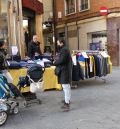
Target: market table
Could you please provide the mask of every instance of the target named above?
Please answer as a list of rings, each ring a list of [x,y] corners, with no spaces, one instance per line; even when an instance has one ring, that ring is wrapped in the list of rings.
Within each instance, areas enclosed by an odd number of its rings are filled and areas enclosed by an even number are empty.
[[[45,68],[45,71],[43,75],[44,87],[43,85],[44,89],[44,90],[48,90],[53,89],[61,90],[62,88],[60,84],[58,84],[57,76],[54,74],[54,71],[55,67],[54,66],[50,66],[52,67]],[[26,76],[27,70],[26,68],[23,68],[19,69],[10,69],[10,72],[14,80],[13,84],[16,85],[18,84],[19,78],[21,76]],[[23,88],[22,91],[22,92],[26,92],[29,91],[29,87],[25,87],[27,88]]]

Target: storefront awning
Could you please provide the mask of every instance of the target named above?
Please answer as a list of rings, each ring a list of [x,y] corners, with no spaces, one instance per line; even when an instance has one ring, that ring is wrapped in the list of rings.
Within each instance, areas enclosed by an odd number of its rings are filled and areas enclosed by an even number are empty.
[[[43,12],[43,5],[40,1],[36,0],[22,0],[22,5],[23,7],[28,8],[34,11],[39,14],[42,14]]]

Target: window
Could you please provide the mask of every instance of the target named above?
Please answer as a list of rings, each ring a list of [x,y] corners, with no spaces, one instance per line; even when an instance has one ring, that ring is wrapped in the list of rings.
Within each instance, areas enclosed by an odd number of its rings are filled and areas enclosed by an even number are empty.
[[[65,0],[65,5],[66,15],[73,13],[75,13],[76,0]]]
[[[80,11],[88,10],[90,7],[89,0],[79,0],[80,2],[79,1],[80,5],[79,3],[80,7],[80,9],[79,7]]]

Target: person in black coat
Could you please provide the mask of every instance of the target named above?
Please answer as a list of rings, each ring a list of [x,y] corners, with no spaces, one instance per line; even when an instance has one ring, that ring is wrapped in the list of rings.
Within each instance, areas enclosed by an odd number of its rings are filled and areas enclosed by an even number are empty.
[[[12,83],[13,81],[13,79],[11,75],[8,70],[8,63],[6,59],[7,51],[4,39],[1,39],[0,42],[0,73],[2,73],[6,78],[8,83]]]
[[[37,35],[33,35],[33,40],[29,43],[28,50],[28,56],[31,58],[35,58],[33,57],[38,56],[42,54],[41,50],[40,49],[40,42],[38,42]]]
[[[57,44],[59,48],[60,46],[60,49],[59,58],[53,63],[57,66],[55,67],[59,67],[60,69],[59,75],[57,76],[58,78],[58,83],[62,85],[64,93],[64,100],[65,98],[64,102],[64,106],[63,104],[62,108],[65,109],[69,110],[70,105],[71,93],[71,86],[70,86],[72,78],[72,61],[70,52],[66,46],[65,47],[65,42],[63,40],[59,41],[58,39]]]

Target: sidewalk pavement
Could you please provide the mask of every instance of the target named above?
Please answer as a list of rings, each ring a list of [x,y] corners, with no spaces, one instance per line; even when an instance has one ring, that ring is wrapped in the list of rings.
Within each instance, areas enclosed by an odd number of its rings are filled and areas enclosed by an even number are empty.
[[[15,115],[10,115],[7,122],[4,126],[0,127],[0,129],[120,129],[120,68],[114,68],[112,74],[105,77],[106,81],[106,84],[102,79],[98,78],[97,79],[93,78],[88,80],[81,81],[80,80],[79,85],[76,89],[72,89],[72,91],[71,110],[68,112],[63,112],[60,107],[62,106],[61,101],[63,98],[63,92],[61,91],[47,91],[38,95],[38,99],[39,97],[42,101],[42,104],[38,105],[38,103],[36,106],[36,104],[26,108],[20,106],[20,110],[19,114]]]

